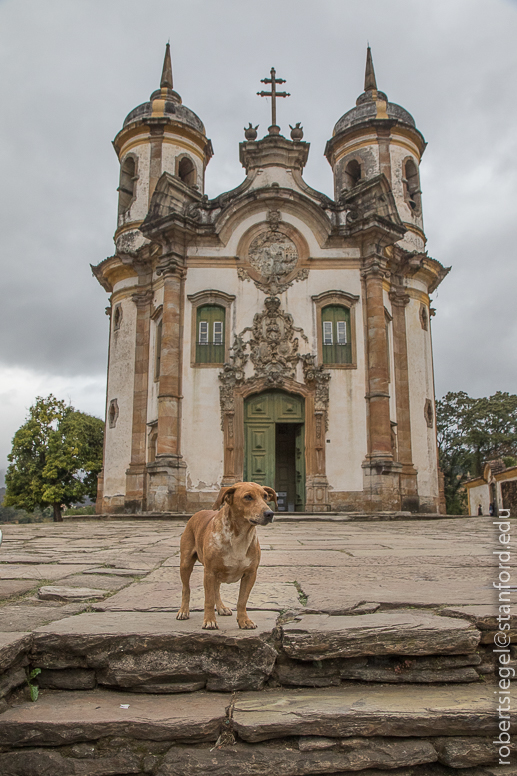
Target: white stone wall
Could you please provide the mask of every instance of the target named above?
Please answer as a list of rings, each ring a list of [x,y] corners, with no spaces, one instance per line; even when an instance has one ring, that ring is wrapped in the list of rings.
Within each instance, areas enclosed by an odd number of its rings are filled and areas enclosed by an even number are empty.
[[[110,428],[108,420],[106,428],[106,445],[104,469],[104,497],[109,498],[116,495],[124,495],[126,487],[126,470],[130,464],[132,425],[134,378],[136,315],[136,307],[130,297],[125,296],[121,299],[114,293],[114,304],[122,304],[122,319],[120,329],[114,332],[112,323],[110,350],[110,364],[107,391],[107,408],[112,400],[117,398],[119,413],[115,428]]]
[[[422,328],[419,315],[421,300],[412,297],[406,308],[406,322],[409,374],[410,404],[411,436],[413,462],[418,473],[418,489],[421,502],[432,501],[438,497],[438,482],[436,436],[436,418],[433,419],[433,428],[428,428],[424,413],[426,399],[430,399],[434,407],[434,389],[430,327],[426,331]]]
[[[481,483],[483,484],[468,488],[469,500],[469,514],[472,516],[478,516],[478,508],[481,504],[483,515],[489,515],[490,497],[489,485],[486,483]],[[502,501],[499,492],[499,502],[501,505]]]

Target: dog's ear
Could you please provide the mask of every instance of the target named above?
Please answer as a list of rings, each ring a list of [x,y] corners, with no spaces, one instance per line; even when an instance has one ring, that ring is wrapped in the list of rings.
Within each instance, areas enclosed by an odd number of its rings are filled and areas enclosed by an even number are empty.
[[[271,487],[264,486],[264,489],[268,495],[268,501],[274,501],[275,507],[275,509],[278,509],[277,495],[274,489],[270,488]]]
[[[214,511],[218,511],[221,507],[223,503],[225,495],[229,489],[229,487],[222,487],[220,490],[216,500],[213,505],[212,508]]]
[[[233,498],[234,494],[237,489],[237,485],[233,485],[233,486],[226,488],[223,497],[223,503],[227,503],[231,505],[233,502]]]
[[[212,507],[213,510],[215,511],[219,510],[224,503],[231,503],[231,500],[236,489],[236,485],[226,487],[221,488],[217,498]]]

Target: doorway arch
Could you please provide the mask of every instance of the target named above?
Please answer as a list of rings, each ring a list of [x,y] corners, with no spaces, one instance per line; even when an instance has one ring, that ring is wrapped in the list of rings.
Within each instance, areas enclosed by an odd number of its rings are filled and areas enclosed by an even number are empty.
[[[270,390],[248,396],[244,401],[244,480],[274,487],[278,495],[278,511],[304,511],[305,505],[305,402],[302,396],[288,393],[281,390]]]

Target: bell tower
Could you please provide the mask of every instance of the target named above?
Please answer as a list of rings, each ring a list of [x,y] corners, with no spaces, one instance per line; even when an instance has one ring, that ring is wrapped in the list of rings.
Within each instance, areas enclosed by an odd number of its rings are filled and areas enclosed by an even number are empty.
[[[211,142],[206,136],[204,125],[197,115],[183,104],[181,96],[173,88],[173,77],[169,42],[167,42],[159,88],[151,94],[149,101],[138,106],[129,113],[113,142],[120,164],[118,219],[115,241],[119,252],[132,254],[146,242],[139,228],[149,211],[149,206],[159,178],[165,172],[173,176],[186,187],[185,193],[196,192],[203,195],[206,167],[213,153]]]
[[[341,117],[335,125],[332,139],[328,141],[325,152],[334,174],[335,199],[338,200],[363,181],[384,174],[389,182],[400,218],[407,231],[405,236],[398,244],[405,249],[413,251],[423,251],[425,247],[419,169],[421,158],[427,144],[410,113],[399,105],[389,102],[386,94],[378,89],[371,50],[368,45],[365,71],[364,92],[356,99],[356,106]]]

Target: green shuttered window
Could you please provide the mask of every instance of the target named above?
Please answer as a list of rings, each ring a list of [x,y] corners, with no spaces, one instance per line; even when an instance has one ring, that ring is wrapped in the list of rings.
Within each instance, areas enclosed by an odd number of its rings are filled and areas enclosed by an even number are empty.
[[[205,305],[197,309],[196,344],[196,363],[203,364],[224,364],[224,343],[225,309],[217,305]]]
[[[323,363],[331,365],[352,363],[352,350],[350,320],[350,310],[344,306],[338,305],[330,305],[323,308],[321,315],[322,329]]]

